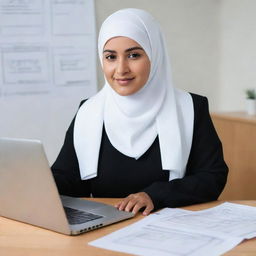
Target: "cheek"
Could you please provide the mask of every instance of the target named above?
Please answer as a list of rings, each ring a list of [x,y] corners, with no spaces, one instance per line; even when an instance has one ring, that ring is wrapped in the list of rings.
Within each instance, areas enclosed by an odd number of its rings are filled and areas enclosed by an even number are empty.
[[[108,78],[112,76],[113,72],[114,69],[113,69],[112,65],[108,64],[110,63],[104,63],[103,61],[103,68],[102,66],[103,72],[106,78]]]
[[[140,66],[140,71],[141,79],[146,83],[149,77],[150,71],[150,64],[146,63],[143,63],[145,64]]]

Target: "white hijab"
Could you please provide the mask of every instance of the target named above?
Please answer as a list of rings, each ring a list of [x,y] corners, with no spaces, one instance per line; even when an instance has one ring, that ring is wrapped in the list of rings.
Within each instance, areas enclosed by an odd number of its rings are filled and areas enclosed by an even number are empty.
[[[129,157],[139,159],[149,148],[158,135],[161,155],[162,169],[170,171],[170,180],[176,178],[180,178],[184,176],[186,166],[191,146],[192,141],[194,114],[191,96],[187,93],[174,89],[172,83],[171,70],[164,38],[158,24],[150,14],[142,10],[136,9],[124,9],[114,13],[106,19],[102,25],[99,35],[98,44],[99,56],[102,64],[102,58],[104,46],[108,40],[114,37],[121,36],[128,37],[140,44],[147,54],[151,62],[150,74],[147,83],[137,92],[128,96],[121,96],[114,91],[105,78],[105,84],[102,90],[85,102],[80,108],[77,114],[74,127],[74,145],[79,164],[81,177],[84,180],[92,178],[97,176],[97,172],[103,125],[104,124],[107,135],[112,145],[120,152]]]

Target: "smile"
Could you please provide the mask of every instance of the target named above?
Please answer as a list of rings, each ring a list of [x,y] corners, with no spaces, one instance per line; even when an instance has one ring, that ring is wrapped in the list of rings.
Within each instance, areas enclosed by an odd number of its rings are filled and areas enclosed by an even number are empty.
[[[119,79],[115,78],[115,80],[116,80],[118,84],[123,85],[125,85],[131,82],[134,78],[117,78]]]

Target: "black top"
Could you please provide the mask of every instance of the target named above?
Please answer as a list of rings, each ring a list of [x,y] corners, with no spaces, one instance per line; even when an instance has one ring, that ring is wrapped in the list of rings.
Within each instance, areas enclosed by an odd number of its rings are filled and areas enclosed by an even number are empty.
[[[228,170],[223,158],[222,146],[213,125],[209,114],[207,98],[192,93],[194,108],[194,127],[192,145],[187,165],[185,176],[182,178],[169,181],[169,171],[162,170],[159,144],[158,137],[144,155],[137,160],[122,154],[112,146],[103,126],[103,130],[98,167],[98,177],[85,181],[81,180],[80,175],[78,162],[73,143],[73,137],[74,119],[72,122],[66,134],[64,144],[57,159],[52,167],[53,174],[60,194],[78,197],[87,197],[91,195],[95,197],[125,197],[132,193],[143,191],[147,193],[151,198],[153,202],[155,210],[162,207],[175,207],[216,200],[223,189],[226,182]]]

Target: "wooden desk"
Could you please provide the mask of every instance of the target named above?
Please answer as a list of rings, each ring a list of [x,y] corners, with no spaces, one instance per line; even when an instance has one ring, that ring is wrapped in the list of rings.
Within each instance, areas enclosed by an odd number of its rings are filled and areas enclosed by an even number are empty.
[[[47,230],[0,217],[0,255],[3,256],[119,256],[130,255],[127,254],[111,251],[98,248],[88,245],[89,242],[135,222],[144,217],[140,214],[139,214],[132,219],[131,219],[96,230],[77,236],[71,237]],[[227,256],[256,256],[256,238],[242,243],[224,255]],[[200,210],[215,206],[221,203],[223,201],[216,201],[214,202],[186,207],[183,209],[194,210]],[[119,200],[117,199],[93,199],[95,200],[111,204],[113,204]],[[233,201],[235,202],[253,206],[256,206],[256,201]]]
[[[226,162],[229,167],[229,171],[228,180],[225,188],[219,199],[224,200],[256,200],[256,188],[255,184],[256,178],[256,116],[250,116],[243,112],[230,112],[224,113],[213,113],[211,114],[213,122],[223,145],[224,157]]]

